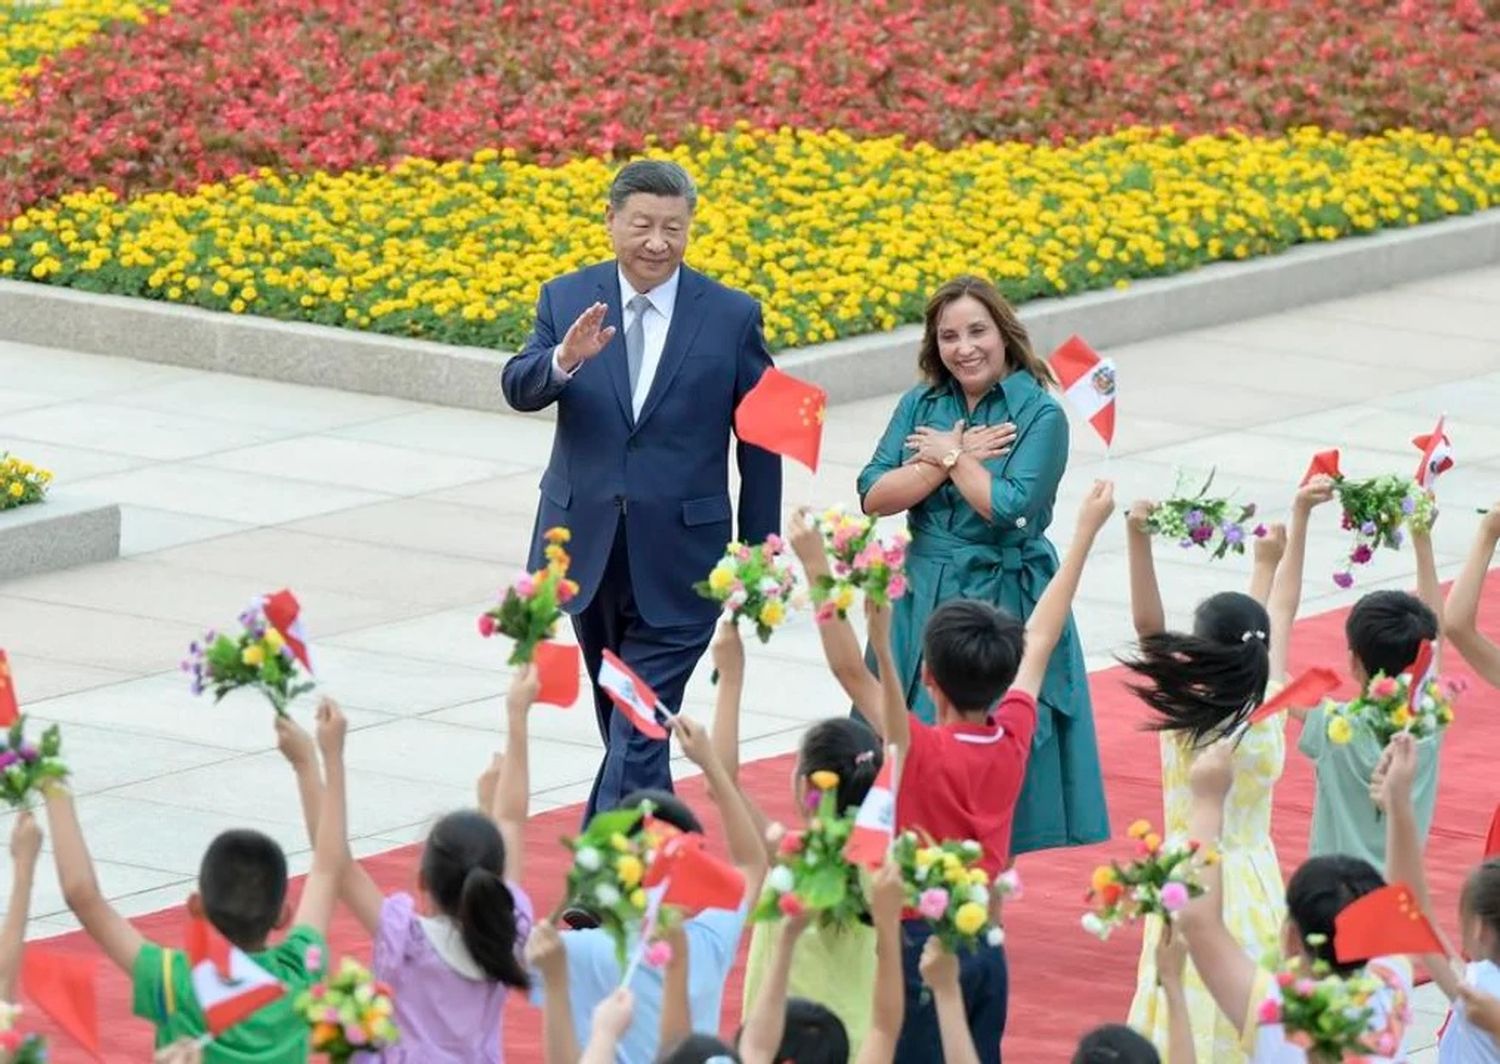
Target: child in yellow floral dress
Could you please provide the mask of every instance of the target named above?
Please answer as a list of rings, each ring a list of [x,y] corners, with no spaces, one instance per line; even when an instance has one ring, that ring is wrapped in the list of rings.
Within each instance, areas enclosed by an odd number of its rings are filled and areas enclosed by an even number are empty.
[[[1285,676],[1289,638],[1300,595],[1300,582],[1282,578],[1282,570],[1301,570],[1308,515],[1314,506],[1332,496],[1328,485],[1320,483],[1298,491],[1289,532],[1279,527],[1256,545],[1251,593],[1220,592],[1198,605],[1191,634],[1167,631],[1146,526],[1151,503],[1136,503],[1127,515],[1133,617],[1139,641],[1136,655],[1125,664],[1139,677],[1135,690],[1155,713],[1151,726],[1160,732],[1165,833],[1170,838],[1186,838],[1190,808],[1189,770],[1198,752],[1218,739],[1240,732],[1253,709],[1278,689]],[[1224,920],[1247,953],[1255,958],[1277,948],[1285,906],[1283,882],[1270,830],[1272,792],[1284,769],[1286,720],[1280,715],[1244,728],[1234,749],[1234,784],[1226,800],[1221,838]],[[1223,1016],[1190,964],[1182,980],[1198,1060],[1221,1063],[1247,1060],[1237,1027]],[[1155,968],[1163,921],[1154,916],[1147,921],[1129,1023],[1167,1053],[1170,1035],[1167,1002]]]

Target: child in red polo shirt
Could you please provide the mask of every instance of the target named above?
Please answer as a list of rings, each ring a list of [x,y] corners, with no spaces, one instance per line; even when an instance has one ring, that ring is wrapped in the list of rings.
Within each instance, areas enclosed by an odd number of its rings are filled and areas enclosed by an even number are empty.
[[[1080,507],[1077,530],[1064,561],[1026,623],[980,601],[952,600],[935,610],[924,629],[922,679],[937,709],[936,724],[926,724],[909,713],[891,652],[889,610],[870,609],[870,642],[883,684],[863,665],[850,625],[833,618],[819,627],[830,666],[865,718],[898,750],[897,830],[916,829],[939,839],[974,839],[984,848],[983,867],[994,876],[1008,866],[1013,810],[1023,782],[1037,715],[1036,698],[1051,654],[1062,633],[1089,550],[1114,508],[1112,482],[1097,481]],[[998,1064],[1007,1008],[1008,978],[1003,944],[960,956],[960,981],[970,1029],[981,1062]],[[905,1021],[895,1059],[904,1062],[942,1062],[937,1016],[930,995],[924,995],[919,963],[929,932],[924,920],[912,919],[903,928],[907,992]],[[819,560],[809,541],[804,552],[794,531],[793,542],[813,577]]]

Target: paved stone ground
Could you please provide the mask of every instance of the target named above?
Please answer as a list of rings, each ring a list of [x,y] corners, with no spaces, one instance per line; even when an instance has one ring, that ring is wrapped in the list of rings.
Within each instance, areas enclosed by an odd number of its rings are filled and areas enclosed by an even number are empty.
[[[309,863],[290,774],[275,751],[267,706],[251,695],[217,706],[190,697],[175,663],[206,626],[227,624],[252,596],[287,584],[297,590],[316,641],[323,684],[349,707],[352,829],[360,855],[420,839],[433,815],[465,801],[503,726],[501,699],[508,678],[501,646],[478,639],[473,618],[522,562],[553,426],[543,418],[490,415],[0,342],[0,445],[55,470],[62,486],[123,503],[123,559],[61,573],[0,583],[0,644],[9,648],[24,703],[38,721],[63,721],[85,826],[106,892],[131,914],[181,901],[207,839],[229,822],[257,825],[283,841],[299,870]],[[1461,465],[1445,479],[1437,548],[1445,579],[1455,573],[1477,523],[1473,511],[1500,493],[1500,268],[1493,268],[1114,350],[1122,385],[1118,446],[1110,459],[1087,430],[1077,431],[1055,528],[1066,541],[1078,497],[1095,476],[1114,477],[1121,500],[1170,492],[1177,467],[1218,467],[1220,482],[1279,517],[1313,450],[1340,444],[1353,474],[1416,466],[1409,439],[1448,413]],[[822,667],[813,625],[801,617],[765,647],[754,643],[743,733],[747,759],[792,750],[801,727],[844,704]],[[831,409],[819,474],[788,465],[786,505],[855,502],[853,483],[896,401],[890,396]],[[539,710],[534,728],[534,809],[552,808],[583,799],[600,751],[590,709]],[[1085,576],[1077,608],[1091,667],[1104,667],[1129,632],[1122,528],[1113,522]],[[1161,552],[1164,595],[1176,615],[1249,571],[1241,560],[1214,566]],[[1320,520],[1310,542],[1307,611],[1351,602],[1323,576],[1345,543],[1333,520]],[[33,936],[74,927],[45,859],[33,906]],[[1410,555],[1382,556],[1356,588],[1410,585]],[[689,687],[690,709],[706,711],[712,700],[705,667]],[[1435,1029],[1441,1004],[1423,995],[1425,1031]]]

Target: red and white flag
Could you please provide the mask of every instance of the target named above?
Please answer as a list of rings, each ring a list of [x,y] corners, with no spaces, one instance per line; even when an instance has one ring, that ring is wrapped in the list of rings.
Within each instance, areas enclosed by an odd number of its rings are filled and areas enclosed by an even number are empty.
[[[286,588],[263,597],[262,607],[268,622],[283,638],[295,657],[309,673],[313,671],[305,628],[300,616],[300,604],[294,595]]]
[[[894,838],[896,802],[896,747],[890,746],[887,751],[885,759],[875,781],[862,802],[856,815],[851,834],[844,847],[844,857],[852,863],[875,869],[885,863]]]
[[[1421,640],[1416,657],[1410,669],[1409,708],[1414,716],[1420,712],[1419,705],[1425,689],[1429,683],[1436,679],[1437,661],[1433,642],[1429,640]]]
[[[1114,359],[1102,358],[1081,338],[1074,335],[1062,344],[1050,357],[1050,364],[1062,387],[1065,400],[1086,419],[1109,447],[1112,443],[1115,425],[1116,367]]]
[[[1432,433],[1428,435],[1418,436],[1413,439],[1413,444],[1422,451],[1422,456],[1415,478],[1418,484],[1429,492],[1434,492],[1436,479],[1454,466],[1454,460],[1452,444],[1445,431],[1445,415],[1439,419]]]
[[[604,649],[596,679],[599,688],[607,694],[617,708],[624,712],[638,731],[650,738],[665,740],[667,733],[661,722],[670,716],[653,690],[642,680],[612,651]]]
[[[286,987],[270,973],[253,961],[247,954],[231,944],[203,918],[190,920],[187,938],[187,951],[194,993],[211,1033],[217,1036],[286,994]]]

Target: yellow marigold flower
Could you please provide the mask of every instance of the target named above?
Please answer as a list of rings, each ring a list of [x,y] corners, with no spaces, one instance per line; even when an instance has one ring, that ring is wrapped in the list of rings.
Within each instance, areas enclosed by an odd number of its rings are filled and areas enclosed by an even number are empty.
[[[717,594],[722,594],[728,591],[735,581],[735,576],[732,570],[724,566],[717,566],[709,573],[708,583],[711,590]]]
[[[1098,866],[1091,875],[1091,887],[1096,892],[1101,892],[1108,886],[1116,881],[1116,873],[1112,866]]]
[[[971,885],[988,885],[989,879],[987,872],[983,869],[977,867],[970,870],[968,874],[968,880]]]
[[[825,791],[832,790],[839,785],[840,779],[838,774],[830,770],[817,770],[810,774],[808,778],[811,783],[820,790]]]
[[[770,628],[774,628],[781,624],[785,618],[785,606],[778,600],[768,600],[762,607],[758,617],[758,621]]]
[[[1128,829],[1128,837],[1135,839],[1144,839],[1152,830],[1152,825],[1148,820],[1142,819],[1138,819],[1131,824]]]
[[[986,922],[987,914],[984,907],[974,902],[967,902],[959,907],[954,917],[954,926],[962,934],[969,936],[976,935]]]
[[[567,527],[561,526],[555,526],[550,528],[544,533],[544,537],[549,543],[560,544],[564,544],[570,542],[571,538],[571,532]]]
[[[268,653],[274,654],[280,651],[285,644],[284,638],[277,628],[272,627],[267,630],[263,639],[263,643]]]
[[[24,493],[24,485],[18,481],[13,481],[8,488],[8,493],[13,497],[20,498]]]
[[[1329,740],[1338,745],[1344,745],[1350,742],[1353,736],[1353,729],[1350,723],[1345,717],[1336,715],[1329,718],[1327,725],[1327,735]]]
[[[644,873],[644,867],[640,859],[629,853],[620,858],[616,865],[616,872],[622,884],[627,888],[632,888],[639,884]]]
[[[564,563],[569,557],[563,547],[555,543],[551,543],[544,548],[544,556],[549,562],[558,563]]]
[[[647,900],[645,890],[638,888],[630,893],[629,898],[630,903],[634,908],[642,910],[646,908]]]
[[[914,856],[914,861],[916,868],[923,869],[930,867],[936,859],[936,851],[929,849],[918,849]]]
[[[255,667],[262,665],[265,659],[265,652],[262,646],[258,644],[252,644],[243,648],[241,657],[242,663],[248,666]]]
[[[854,588],[846,584],[839,586],[832,596],[833,605],[839,610],[847,612],[852,608],[855,596]]]

